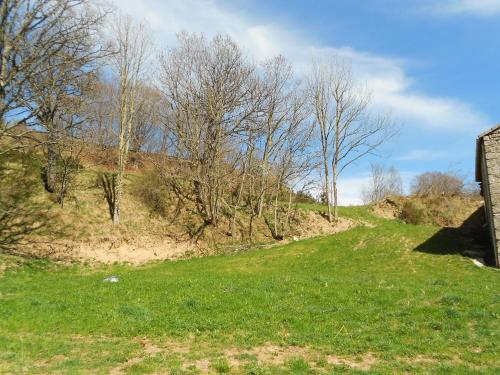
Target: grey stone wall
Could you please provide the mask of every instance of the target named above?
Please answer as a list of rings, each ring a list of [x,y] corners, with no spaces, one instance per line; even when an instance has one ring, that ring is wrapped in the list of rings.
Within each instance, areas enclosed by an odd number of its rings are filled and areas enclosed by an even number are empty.
[[[500,265],[500,260],[498,254],[498,250],[500,247],[500,128],[492,133],[483,137],[482,168],[482,174],[485,203],[495,252],[495,259],[497,267]]]

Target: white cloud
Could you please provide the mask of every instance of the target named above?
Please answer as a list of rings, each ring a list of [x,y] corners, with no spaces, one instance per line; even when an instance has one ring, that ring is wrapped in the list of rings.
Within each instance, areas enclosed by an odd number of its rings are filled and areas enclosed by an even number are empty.
[[[444,151],[430,150],[420,149],[416,149],[410,151],[404,155],[400,156],[397,160],[406,161],[427,161],[440,159],[445,158],[450,156],[449,152]]]
[[[332,56],[339,56],[352,62],[353,68],[362,81],[366,83],[373,94],[374,105],[389,110],[397,121],[438,129],[448,129],[475,132],[488,125],[489,121],[485,116],[466,103],[454,98],[436,97],[416,92],[414,80],[408,76],[404,69],[406,62],[398,59],[361,52],[348,47],[328,46],[321,45],[284,25],[264,21],[256,16],[252,17],[242,14],[219,1],[213,0],[146,0],[142,1],[130,0],[113,0],[117,7],[138,18],[146,19],[152,28],[159,45],[163,47],[175,44],[175,34],[181,31],[204,33],[209,36],[219,33],[229,34],[256,62],[280,53],[293,62],[296,71],[300,76],[307,72],[313,59],[326,59]],[[485,7],[493,8],[499,1],[476,0],[472,1],[463,0],[446,2],[450,6],[455,3],[456,9],[460,9],[459,4],[480,3]]]
[[[363,187],[367,186],[369,182],[369,177],[356,177],[344,178],[340,177],[338,185],[339,199],[339,204],[342,206],[355,205],[359,205],[363,204],[361,197]]]
[[[424,7],[428,10],[442,14],[466,14],[485,17],[494,16],[500,14],[500,0],[439,0]]]
[[[366,173],[362,173],[357,176],[349,177],[340,177],[338,182],[339,200],[339,204],[342,206],[355,205],[359,205],[363,204],[362,198],[362,190],[370,184],[370,176]],[[408,191],[412,180],[419,173],[408,171],[402,171],[400,173],[403,183],[404,191]]]

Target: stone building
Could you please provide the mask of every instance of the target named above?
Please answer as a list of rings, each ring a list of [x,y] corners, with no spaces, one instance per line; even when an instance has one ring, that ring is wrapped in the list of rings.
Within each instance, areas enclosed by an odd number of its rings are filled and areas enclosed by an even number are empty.
[[[500,125],[498,125],[479,135],[476,145],[476,181],[481,184],[481,191],[484,198],[486,214],[494,252],[494,260],[497,267],[500,267],[499,249],[500,251]]]

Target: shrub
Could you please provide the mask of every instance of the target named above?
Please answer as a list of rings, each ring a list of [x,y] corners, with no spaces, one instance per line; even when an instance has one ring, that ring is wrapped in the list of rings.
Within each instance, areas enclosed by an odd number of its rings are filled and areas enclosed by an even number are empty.
[[[455,173],[431,172],[427,172],[416,176],[412,183],[411,190],[413,194],[424,196],[447,195],[445,196],[461,195],[464,190],[464,179]]]
[[[403,206],[401,210],[400,217],[403,221],[409,224],[424,224],[427,220],[426,210],[422,207],[411,201],[406,201]]]

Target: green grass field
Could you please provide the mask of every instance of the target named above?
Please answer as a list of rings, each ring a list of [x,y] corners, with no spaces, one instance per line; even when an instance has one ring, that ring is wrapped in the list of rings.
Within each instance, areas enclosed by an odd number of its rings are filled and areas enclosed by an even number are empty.
[[[13,258],[2,257],[5,269],[0,279],[0,372],[16,374],[61,373],[109,373],[114,374],[173,373],[299,374],[316,373],[498,373],[500,369],[498,351],[500,340],[500,271],[487,267],[479,268],[459,253],[469,245],[461,236],[447,234],[434,227],[408,225],[395,221],[372,218],[366,208],[342,209],[341,214],[371,221],[375,227],[362,226],[332,236],[301,241],[284,246],[229,255],[160,263],[135,268],[121,265],[93,268],[81,265],[65,266],[39,261],[19,261]],[[120,283],[105,283],[102,279],[110,275],[120,276]]]

